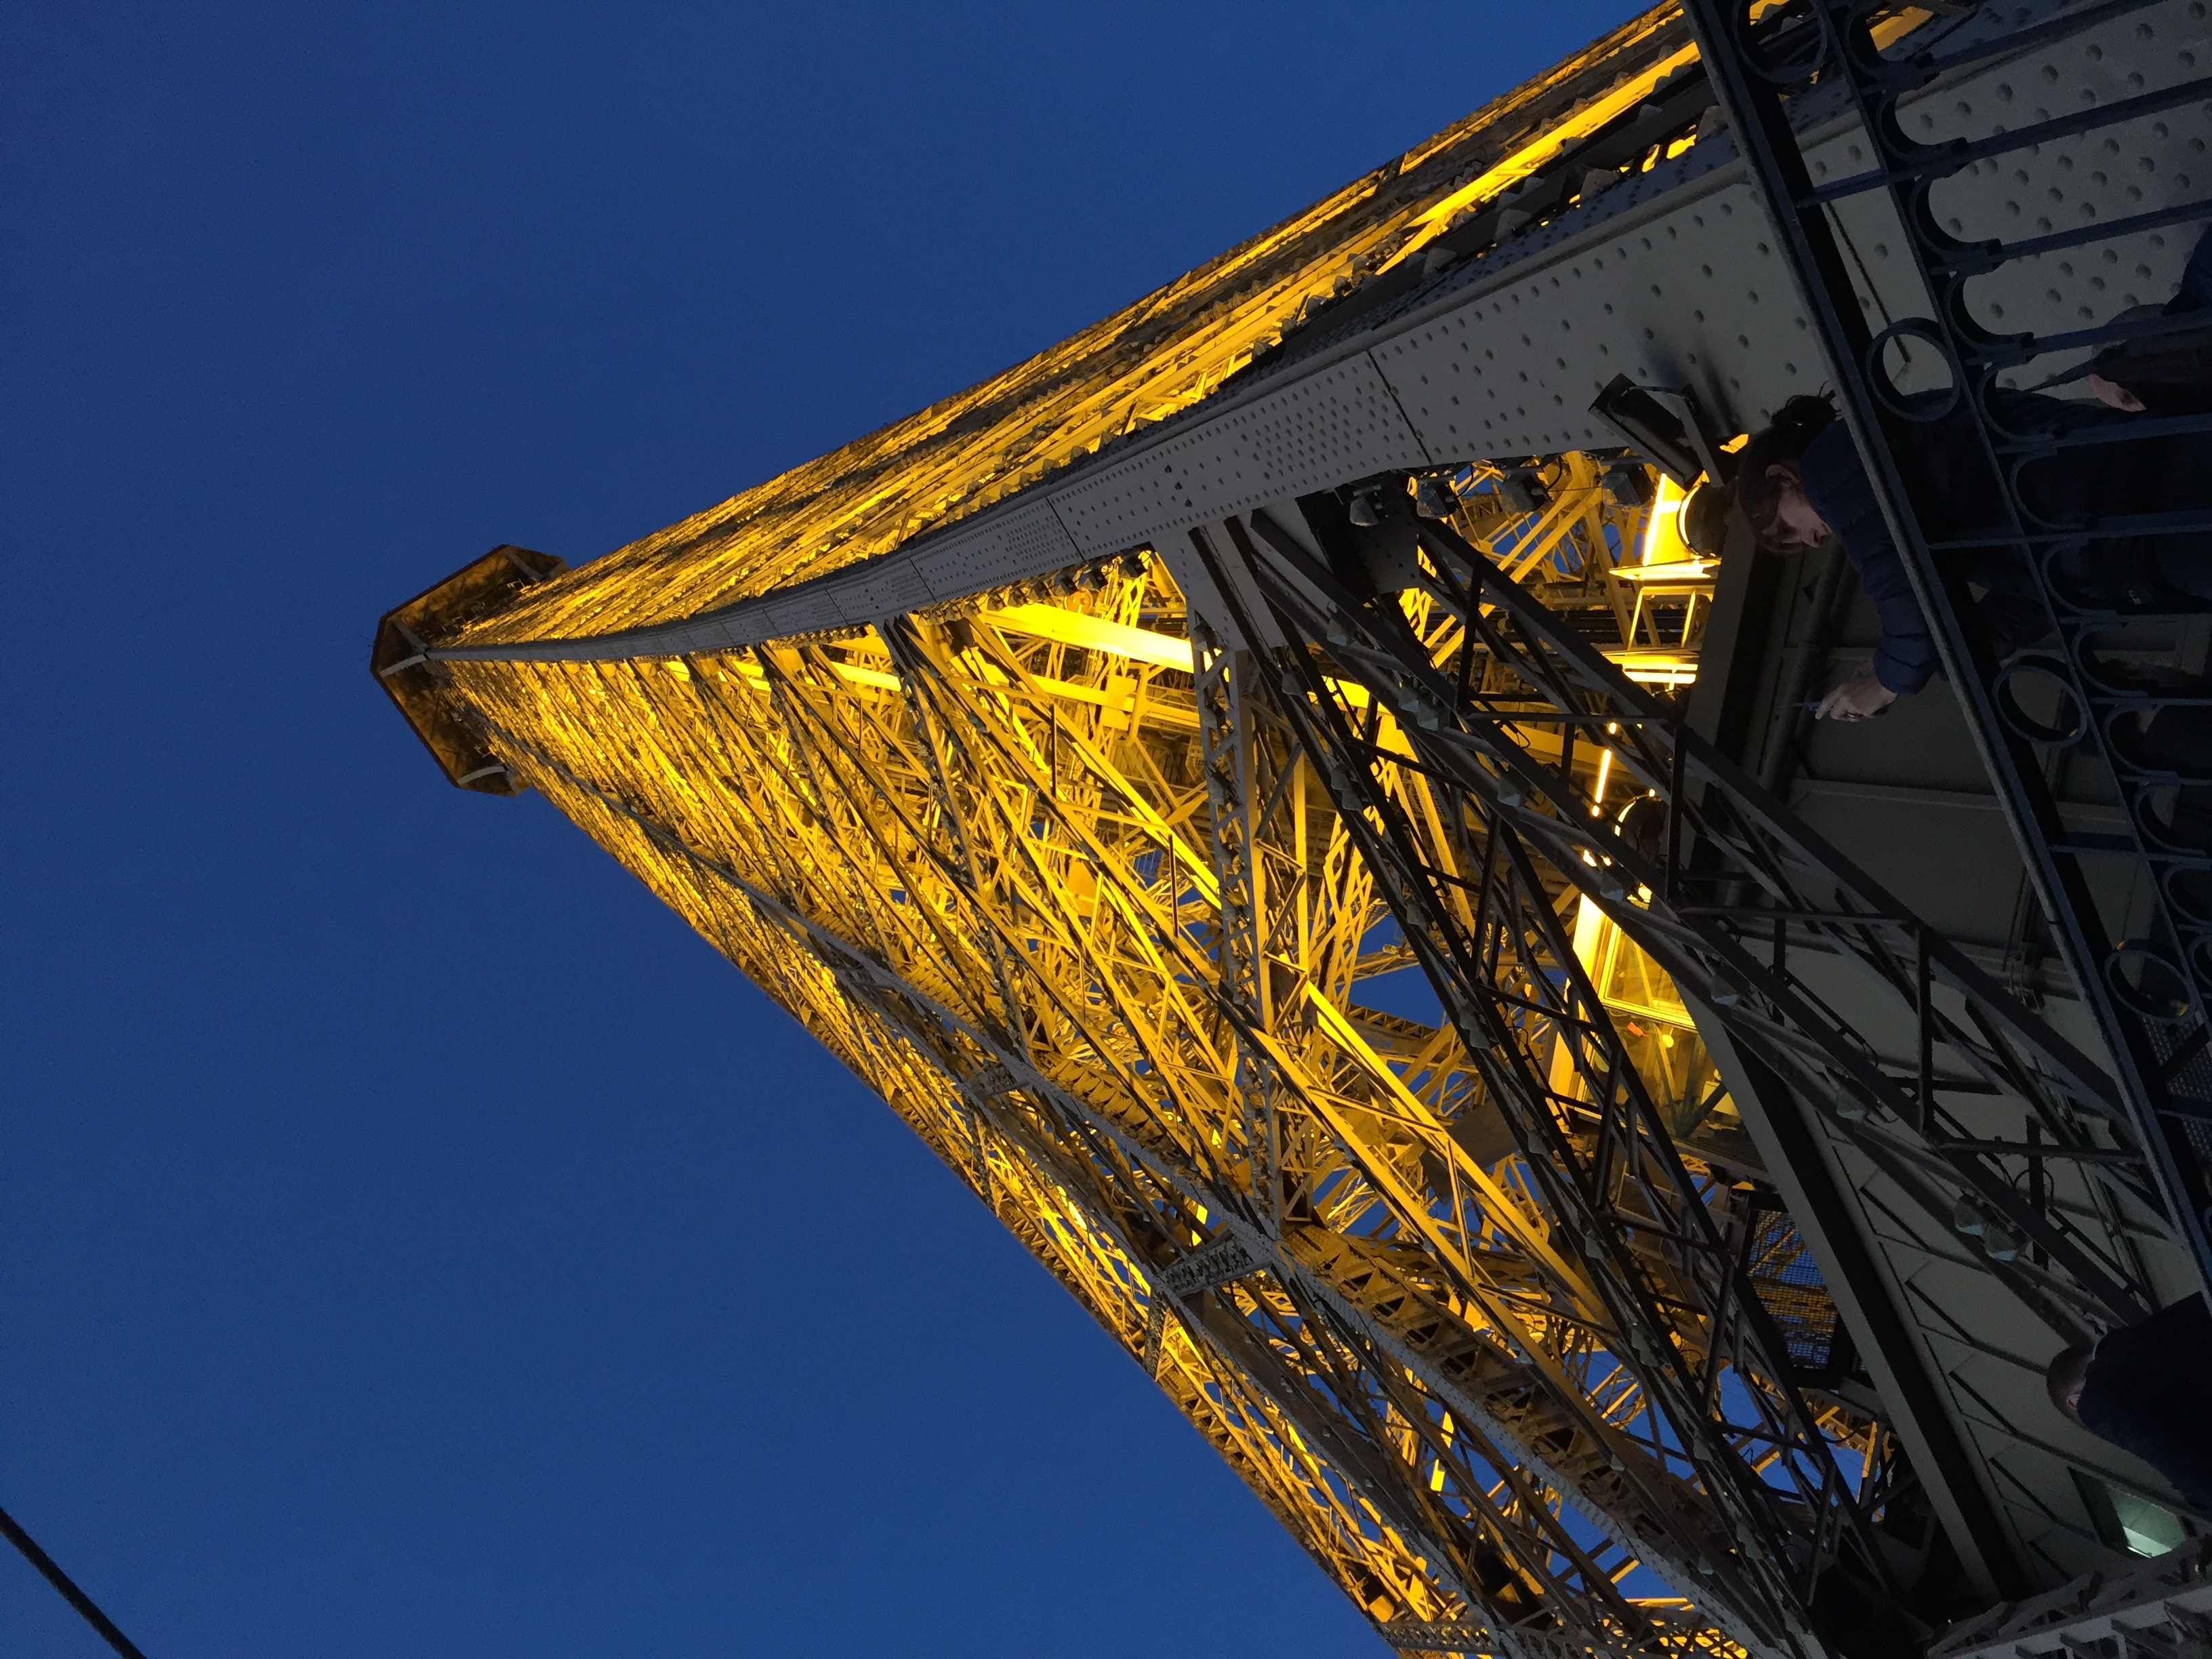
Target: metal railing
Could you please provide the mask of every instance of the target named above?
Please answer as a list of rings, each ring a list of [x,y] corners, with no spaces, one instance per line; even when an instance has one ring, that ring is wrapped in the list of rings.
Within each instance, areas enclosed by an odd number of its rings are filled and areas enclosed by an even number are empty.
[[[1930,191],[1961,170],[2206,100],[2212,80],[2191,79],[1978,139],[1924,143],[1907,137],[1899,102],[1951,74],[2148,9],[2143,4],[2097,5],[1952,55],[1881,52],[1872,39],[1873,9],[1845,0],[1802,0],[1759,19],[1726,0],[1687,0],[1706,64],[1825,348],[1838,403],[1929,623],[1937,652],[2019,842],[2052,933],[2107,1049],[2115,1088],[2106,1097],[2202,1273],[2212,1271],[2212,1061],[2206,1001],[2212,972],[2212,846],[2191,843],[2188,792],[2212,785],[2212,744],[2191,758],[2174,734],[2212,722],[2212,683],[2156,659],[2160,640],[2212,611],[2212,603],[2112,576],[2116,559],[2148,561],[2212,531],[2212,512],[2087,501],[2101,512],[2055,511],[2046,478],[2085,478],[2127,447],[2212,432],[2205,415],[2025,422],[1999,376],[2124,340],[2155,337],[2212,316],[2130,318],[2060,334],[1998,333],[1978,315],[1969,285],[2020,262],[2212,216],[2212,198],[2170,204],[2012,242],[1963,240],[1939,221]],[[1875,331],[1863,314],[1832,221],[1831,203],[1886,198],[1928,308]],[[1873,167],[1816,188],[1790,118],[1792,97],[1815,85],[1843,88],[1873,149]],[[1961,505],[1915,494],[1909,459],[1937,422],[1966,422],[1994,483],[1982,526],[1959,531]],[[2012,649],[1977,610],[1967,581],[1995,569],[2040,606],[2040,638]],[[1884,356],[1899,343],[1936,355],[1948,386],[1906,396]],[[2124,806],[2124,831],[2095,835],[2066,821],[2058,780],[2077,798],[2086,792]]]

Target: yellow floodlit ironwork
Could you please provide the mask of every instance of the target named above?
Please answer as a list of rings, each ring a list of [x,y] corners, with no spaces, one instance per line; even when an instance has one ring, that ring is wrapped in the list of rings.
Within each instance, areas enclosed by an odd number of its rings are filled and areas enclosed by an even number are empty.
[[[1431,206],[1419,216],[1427,235],[1416,241],[1415,247],[1442,230],[1455,216],[1468,212],[1536,173],[1580,137],[1638,107],[1659,83],[1678,70],[1697,61],[1696,46],[1686,46],[1638,75],[1626,79],[1579,112],[1575,118],[1544,133]]]
[[[1693,556],[1664,562],[1620,566],[1615,573],[1619,580],[1638,583],[1656,582],[1701,581],[1711,575],[1717,566],[1717,560]]]
[[[445,660],[448,695],[514,770],[596,837],[875,1089],[1156,1377],[1292,1532],[1380,1623],[1457,1631],[1514,1616],[1568,1624],[1600,1644],[1739,1652],[1744,1626],[1632,1586],[1694,1583],[1723,1545],[1620,1360],[1613,1310],[1576,1249],[1563,1246],[1454,1029],[1376,1012],[1360,987],[1407,963],[1367,865],[1313,767],[1233,696],[1227,654],[1205,643],[1164,563],[1118,562],[1095,578],[824,639],[681,657],[592,661]],[[1646,510],[1595,487],[1593,463],[1569,455],[1544,470],[1551,504],[1516,516],[1496,507],[1494,481],[1472,480],[1459,519],[1528,582],[1609,619],[1620,550],[1638,546]],[[1405,763],[1389,784],[1444,859],[1456,844],[1387,708],[1343,679],[1328,683]],[[1164,1290],[1164,1248],[1253,1250],[1220,1289],[1235,1319]],[[1687,1023],[1652,1014],[1650,1074],[1681,1101],[1705,1079]],[[1409,627],[1444,661],[1458,624],[1412,589],[1399,599]],[[1632,1018],[1632,946],[1616,939],[1599,967]],[[1260,1209],[1275,1218],[1271,1246],[1222,1232],[1224,1215]],[[1524,740],[1556,758],[1561,734],[1532,716]]]
[[[990,624],[1005,630],[1158,666],[1191,671],[1194,666],[1189,640],[1133,627],[1051,605],[1024,605],[988,613]]]
[[[1222,896],[1219,840],[1229,830],[1204,762],[1194,675],[1105,647],[1187,628],[1182,598],[1158,566],[1079,599],[883,629],[864,639],[671,659],[591,663],[452,662],[453,685],[513,767],[627,864],[871,1085],[1152,1372],[1291,1530],[1379,1621],[1468,1618],[1468,1587],[1506,1572],[1514,1605],[1573,1607],[1579,1625],[1620,1638],[1680,1616],[1617,1587],[1638,1565],[1674,1554],[1675,1574],[1719,1544],[1683,1534],[1687,1498],[1662,1505],[1650,1538],[1609,1539],[1575,1517],[1623,1511],[1624,1484],[1662,1492],[1681,1483],[1634,1435],[1644,1409],[1607,1352],[1610,1314],[1573,1253],[1561,1250],[1494,1130],[1478,1133],[1480,1085],[1450,1030],[1375,1013],[1359,1002],[1359,982],[1403,961],[1375,932],[1384,909],[1310,767],[1249,732],[1249,787],[1280,800],[1253,844],[1255,900],[1265,915],[1261,971],[1240,988],[1215,942],[1235,913]],[[1153,1233],[1206,1239],[1231,1198],[1281,1212],[1282,1259],[1232,1285],[1244,1330],[1224,1331],[1159,1291]],[[1285,1376],[1369,1401],[1369,1460],[1388,1455],[1428,1512],[1392,1516],[1376,1502],[1377,1472],[1283,1411]],[[1409,1354],[1457,1354],[1458,1397],[1345,1346],[1315,1315],[1316,1302],[1344,1310]],[[1734,1650],[1726,1633],[1692,1619],[1670,1638],[1712,1652]],[[1075,697],[1129,680],[1129,697]]]
[[[1152,1376],[1352,1598],[1407,1650],[1544,1655],[1800,1653],[1787,1564],[1735,1547],[1737,1510],[1698,1471],[1720,1457],[1756,1479],[1783,1454],[1740,1423],[1686,1448],[1628,1363],[1643,1329],[1561,1221],[1486,1080],[1538,1054],[1560,1121],[1575,1127],[1589,1029],[1545,1011],[1557,961],[1499,964],[1498,990],[1527,1009],[1498,1054],[1472,1054],[1453,1018],[1413,1018],[1376,1006],[1413,959],[1351,812],[1160,560],[1144,550],[871,624],[726,650],[562,659],[485,647],[594,637],[701,614],[899,548],[1206,394],[1321,301],[1409,252],[1644,95],[1684,58],[1679,19],[1662,9],[1194,275],[992,380],[572,573],[510,550],[526,586],[480,560],[440,637],[397,646],[381,672],[418,676],[406,707],[447,763],[509,773],[577,822],[874,1090]],[[1672,503],[1628,460],[1574,453],[1461,471],[1453,528],[1640,680],[1688,684],[1717,562],[1671,551]],[[1576,945],[1690,1158],[1738,1151],[1735,1121],[1665,976],[1599,916]],[[1480,830],[1430,785],[1390,686],[1334,665],[1314,683],[1381,757],[1377,785],[1428,866],[1472,878]],[[1613,759],[1490,657],[1474,691],[1529,713],[1514,740],[1608,793]],[[1394,601],[1427,662],[1467,673],[1486,613],[1464,622],[1419,581]],[[1644,1249],[1638,1293],[1685,1310],[1709,1299],[1681,1261]],[[1877,1458],[1881,1431],[1839,1408],[1822,1420],[1828,1443]],[[1684,1316],[1663,1339],[1681,1353],[1729,1352],[1727,1332]],[[1730,1386],[1771,1405],[1786,1380],[1738,1368]],[[1554,882],[1541,902],[1563,917],[1573,890]],[[435,591],[405,613],[427,629]]]
[[[1194,404],[1249,364],[1290,326],[1437,234],[1445,222],[1431,217],[1443,202],[1495,197],[1525,173],[1493,162],[1502,147],[1517,157],[1546,155],[1632,106],[1686,51],[1679,11],[1663,5],[1614,30],[1570,59],[1314,205],[1071,338],[989,380],[605,556],[483,623],[471,636],[483,641],[576,636],[696,615],[876,556],[966,517],[1127,434]],[[1602,69],[1641,64],[1590,102],[1572,101]]]
[[[1720,1083],[1718,1072],[1697,1030],[1693,1018],[1667,973],[1596,907],[1584,901],[1578,905],[1573,946],[1605,1003],[1630,1041],[1626,1046],[1678,1142],[1703,1149],[1717,1161],[1756,1164],[1756,1156],[1735,1105]]]

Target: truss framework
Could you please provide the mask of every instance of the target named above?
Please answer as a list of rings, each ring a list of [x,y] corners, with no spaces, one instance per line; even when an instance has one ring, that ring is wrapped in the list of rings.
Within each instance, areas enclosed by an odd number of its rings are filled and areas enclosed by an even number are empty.
[[[1441,931],[1474,920],[1514,931],[1514,911],[1492,924],[1487,905],[1498,872],[1538,858],[1631,935],[1742,1044],[1817,1100],[1869,1158],[1978,1251],[1989,1271],[2061,1334],[2077,1340],[2148,1312],[2139,1268],[2110,1232],[2098,1237],[2056,1206],[2022,1193],[2002,1160],[2023,1150],[1975,1139],[1947,1108],[1946,1096],[2003,1094],[2024,1101],[2051,1136],[2039,1155],[2079,1161],[2126,1213],[2172,1219],[2111,1076],[1784,811],[1649,693],[1635,686],[1449,526],[1424,526],[1419,605],[1386,595],[1364,601],[1264,512],[1251,527],[1277,556],[1266,560],[1242,525],[1226,529],[1272,614],[1244,622],[1255,633],[1322,644],[1341,677],[1322,674],[1311,649],[1283,654],[1285,700],[1355,821],[1380,824],[1371,860],[1422,884],[1398,890],[1409,933],[1440,983],[1459,989],[1491,983],[1504,946],[1474,929],[1458,938]],[[1911,1069],[1902,1072],[1828,1007],[1819,987],[1792,968],[1842,955],[1888,990],[1914,1033]],[[1428,785],[1455,794],[1456,848],[1358,786],[1384,757],[1372,710],[1394,702]],[[1603,749],[1650,809],[1609,817],[1573,766],[1577,742]],[[1602,1067],[1619,1085],[1584,1081],[1598,1100],[1634,1078],[1618,1034],[1586,985],[1563,1016],[1614,1047]],[[1573,960],[1547,908],[1546,962]],[[1512,673],[1503,696],[1481,690],[1478,676],[1504,664]],[[1529,741],[1553,725],[1555,761]],[[1364,708],[1342,694],[1347,684],[1365,687]]]
[[[2143,1259],[2144,1239],[2180,1240],[2156,1172],[2106,1072],[1765,794],[1652,693],[1632,684],[1492,557],[1446,525],[1421,525],[1418,566],[1387,553],[1387,525],[1330,547],[1260,512],[1197,549],[1250,641],[1273,641],[1263,668],[1338,800],[1471,1052],[1497,1052],[1516,1010],[1551,1013],[1555,1031],[1577,1033],[1576,1069],[1525,1064],[1520,1085],[1486,1077],[1535,1170],[1553,1172],[1546,1200],[1572,1233],[1589,1241],[1649,1236],[1689,1257],[1710,1199],[1690,1170],[1632,1188],[1605,1165],[1604,1151],[1644,1142],[1664,1172],[1686,1129],[1626,1018],[1589,979],[1558,911],[1529,896],[1566,890],[1635,941],[1681,995],[1767,1121],[1804,1113],[1865,1162],[1905,1211],[1887,1216],[1893,1233],[1945,1240],[1990,1291],[2009,1296],[2056,1347],[2138,1317],[2157,1301]],[[1927,1376],[1905,1331],[1872,1331],[1889,1367],[1883,1387],[1921,1479],[2000,1583],[2026,1578],[2002,1508],[2021,1499],[2008,1486],[1990,1494],[1978,1429],[1942,1400],[1971,1386]],[[1376,783],[1377,767],[1411,764],[1443,811],[1427,818],[1397,809]],[[1712,1293],[1666,1308],[1674,1324],[1723,1322],[1740,1303]],[[1580,1164],[1557,1127],[1579,1115],[1601,1156]],[[2076,1455],[2038,1444],[2062,1486]],[[1606,1282],[1633,1287],[1624,1256]],[[1372,711],[1397,714],[1388,736]]]
[[[1498,920],[1481,978],[1444,972],[1452,997],[1489,999],[1492,1020],[1429,1026],[1364,1007],[1358,981],[1435,957],[1395,889],[1412,869],[1377,853],[1375,811],[1419,823],[1462,861],[1482,828],[1418,758],[1422,730],[1360,689],[1361,663],[1300,659],[1332,699],[1360,711],[1371,801],[1346,808],[1336,763],[1272,668],[1193,615],[1164,562],[1133,557],[1091,566],[994,607],[720,654],[577,664],[428,658],[485,744],[624,860],[888,1100],[1152,1372],[1395,1643],[1512,1653],[1817,1650],[1807,1612],[1822,1581],[1879,1595],[1883,1566],[1866,1530],[1890,1498],[1899,1460],[1881,1423],[1795,1386],[1788,1345],[1752,1275],[1802,1256],[1785,1220],[1671,1146],[1560,915],[1577,896],[1511,834],[1487,836]],[[1588,602],[1612,609],[1602,575],[1645,529],[1646,509],[1578,456],[1550,474],[1571,509],[1504,507],[1494,474],[1461,517],[1508,570],[1586,568]],[[1594,1121],[1582,1095],[1625,1110],[1626,1138]]]
[[[1816,1654],[1882,1626],[1893,1644],[1922,1635],[1896,1607],[1897,1534],[1946,1472],[1924,1427],[1844,1388],[1849,1340],[1743,1133],[1755,1093],[1787,1091],[1902,1194],[1905,1217],[2063,1340],[2136,1316],[2150,1299],[2136,1240],[2187,1232],[2131,1095],[1739,775],[1655,689],[1694,675],[1705,570],[1621,572],[1653,527],[1651,477],[1620,453],[1327,480],[1331,492],[1255,511],[1201,501],[1199,527],[1035,576],[1079,546],[1064,528],[1018,547],[1024,488],[1209,392],[1364,275],[1374,303],[1398,302],[1540,213],[1598,224],[1605,204],[1716,166],[1703,85],[1672,20],[1654,13],[1584,58],[1304,216],[1022,369],[576,573],[516,549],[470,568],[466,606],[380,652],[377,666],[459,782],[536,787],[607,847],[878,1091],[1139,1363],[1402,1651]],[[866,556],[969,516],[1001,526],[1007,556],[969,588],[934,587]],[[866,574],[864,611],[813,598],[805,614],[872,624],[707,639],[703,612],[744,599],[751,628],[795,578]],[[1361,987],[1414,970],[1440,1001],[1436,1024],[1379,1012]],[[1406,398],[1452,365],[1443,322],[1381,395]]]
[[[2209,860],[2177,818],[2177,799],[2202,786],[2203,761],[2160,757],[2142,737],[2154,723],[2201,723],[2209,703],[2199,684],[2144,664],[2172,663],[2171,633],[2203,606],[2185,594],[2118,602],[2081,579],[2079,566],[2122,552],[2128,540],[2203,534],[2212,511],[2110,512],[2089,522],[2037,509],[2022,475],[2034,461],[2095,466],[2105,447],[2212,430],[2212,416],[2191,416],[2017,431],[1994,402],[2001,373],[2037,364],[2039,374],[2088,349],[2185,325],[2189,319],[2133,319],[2054,334],[1994,333],[1975,302],[1974,287],[2009,267],[2212,214],[2212,198],[2199,197],[2112,219],[2082,208],[2090,222],[2014,241],[1961,240],[1962,221],[1940,222],[1942,194],[1962,173],[2202,106],[2212,80],[2175,72],[2194,57],[2184,52],[2148,91],[2037,121],[1980,142],[1920,143],[1905,133],[1899,102],[1942,75],[2079,33],[2086,26],[2154,12],[2147,0],[2103,4],[1960,53],[1886,58],[1874,42],[1863,6],[1817,0],[1755,27],[1743,8],[1692,0],[1687,3],[1799,289],[1808,299],[1851,430],[1936,641],[2083,1000],[2094,1016],[2119,1083],[2110,1100],[2203,1284],[2212,1267],[2212,1076],[2197,1062],[2212,1032],[2203,999],[2212,981],[2212,915],[2203,896]],[[1899,465],[1932,422],[1956,410],[1970,419],[1996,485],[1993,523],[1980,531],[1931,536]],[[1875,334],[1863,315],[1828,213],[1840,201],[1869,206],[1909,258],[1923,314],[1908,315]],[[1847,95],[1876,158],[1870,169],[1815,189],[1783,101],[1815,80]],[[1994,552],[2033,587],[2050,644],[2007,662],[1976,611],[1960,554]],[[2068,763],[2085,768],[2127,808],[2124,835],[2085,836],[2063,823],[2053,775]],[[1917,399],[1901,392],[1885,353],[1900,342],[1935,349],[1949,385]]]
[[[1474,484],[1454,523],[1419,522],[1404,587],[1384,590],[1265,512],[1193,535],[1193,551],[1230,613],[1219,627],[1191,612],[1164,562],[1133,557],[1085,568],[1019,603],[719,655],[577,663],[439,660],[455,708],[507,763],[613,850],[875,1087],[1116,1334],[1401,1646],[1481,1627],[1491,1651],[1816,1650],[1815,1603],[1890,1595],[1878,1528],[1904,1468],[1883,1424],[1813,1392],[1753,1261],[1764,1212],[1752,1191],[1676,1140],[1686,1102],[1594,978],[1577,928],[1601,915],[1743,1047],[1826,1109],[2056,1330],[2074,1334],[2142,1305],[2131,1262],[2072,1205],[2029,1203],[1946,1106],[1960,1091],[2015,1094],[2117,1208],[2155,1212],[2106,1077],[1774,805],[1525,586],[1537,548],[1578,561],[1634,542],[1644,517],[1577,459],[1555,477],[1584,481],[1583,540],[1558,537],[1559,510],[1512,511],[1496,475]],[[1918,1068],[1903,1073],[1825,1006],[1819,968],[1844,959],[1888,991],[1918,1032]],[[1358,981],[1412,963],[1437,988],[1447,1019],[1434,1028],[1364,1008]]]

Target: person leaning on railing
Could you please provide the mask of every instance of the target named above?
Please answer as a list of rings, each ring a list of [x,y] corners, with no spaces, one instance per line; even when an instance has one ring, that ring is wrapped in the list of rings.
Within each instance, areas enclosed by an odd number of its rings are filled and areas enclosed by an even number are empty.
[[[1816,710],[1820,717],[1856,720],[1883,713],[1897,696],[1919,690],[1939,669],[1935,644],[1856,450],[1826,395],[1794,398],[1740,452],[1733,489],[1760,547],[1793,552],[1837,536],[1881,620],[1881,637],[1872,660],[1829,692]],[[2182,433],[2066,449],[2028,463],[2017,474],[2024,506],[2046,525],[2172,511],[2212,514],[2212,434]],[[2212,362],[2212,328],[2118,345],[2063,379],[2089,377],[2096,404],[1999,387],[1988,393],[1988,413],[1996,425],[2021,436],[2201,411],[2212,405],[2204,373]],[[2212,530],[2086,540],[2065,545],[2049,568],[2084,604],[2136,610],[2212,608]],[[1917,428],[1911,451],[1897,457],[1923,532],[1930,542],[1969,539],[2001,521],[2001,487],[1964,399],[1957,408]],[[2049,635],[2053,623],[2033,575],[2010,550],[1991,547],[1946,550],[1941,562],[1978,591],[1975,611],[2000,659]],[[2212,234],[2195,251],[2171,313],[2212,307]],[[1921,394],[1931,410],[1949,394]]]

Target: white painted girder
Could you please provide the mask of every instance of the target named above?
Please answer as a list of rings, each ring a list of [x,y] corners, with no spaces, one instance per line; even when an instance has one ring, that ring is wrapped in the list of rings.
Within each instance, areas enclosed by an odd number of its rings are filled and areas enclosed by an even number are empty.
[[[1722,133],[1449,270],[1401,301],[1234,381],[1193,409],[1048,477],[1004,503],[884,557],[698,618],[589,639],[464,647],[434,653],[453,658],[589,659],[714,651],[860,624],[963,598],[1134,547],[1177,548],[1190,528],[1379,473],[1614,445],[1620,440],[1588,410],[1599,387],[1623,371],[1642,384],[1690,387],[1727,429],[1753,428],[1789,397],[1826,383],[1818,346],[1731,141]],[[1940,187],[1934,200],[1955,234],[2016,240],[2199,199],[2212,183],[2212,106],[2190,105],[2121,130],[1981,162]],[[1905,108],[1912,137],[1977,138],[2192,78],[2212,57],[2205,0],[2169,0],[2043,49],[2000,58],[1930,86]],[[1993,330],[2065,333],[2171,295],[2200,228],[2191,223],[2014,264],[1972,284],[1972,306]],[[1883,196],[1846,201],[1838,220],[1866,285],[1861,299],[1882,322],[1928,311]],[[1815,91],[1799,117],[1816,179],[1862,172],[1870,149],[1864,131]],[[2051,15],[2059,7],[2027,4],[1980,12],[1942,38],[1947,52]],[[1898,376],[1910,388],[1932,368],[1924,353]]]

